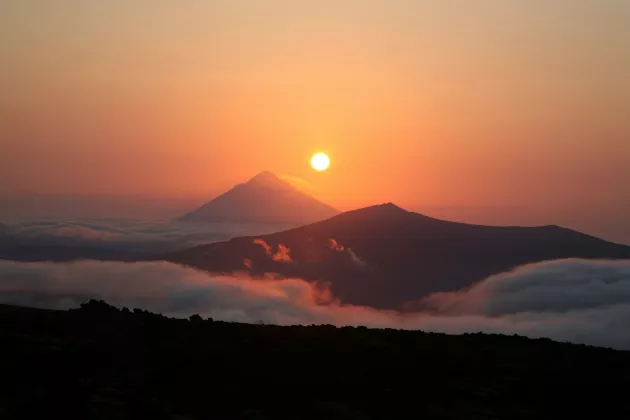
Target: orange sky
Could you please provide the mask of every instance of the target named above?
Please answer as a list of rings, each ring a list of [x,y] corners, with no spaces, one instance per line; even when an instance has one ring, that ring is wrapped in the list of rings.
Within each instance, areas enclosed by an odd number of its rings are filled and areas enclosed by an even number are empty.
[[[412,209],[427,206],[530,206],[539,214],[575,211],[594,217],[613,217],[628,225],[630,197],[630,3],[623,0],[491,1],[352,0],[340,1],[241,0],[172,2],[167,0],[39,1],[8,0],[0,3],[0,196],[26,192],[209,198],[265,169],[303,179],[312,194],[342,209],[391,200]],[[333,160],[329,172],[315,173],[308,164],[311,154],[325,150]]]

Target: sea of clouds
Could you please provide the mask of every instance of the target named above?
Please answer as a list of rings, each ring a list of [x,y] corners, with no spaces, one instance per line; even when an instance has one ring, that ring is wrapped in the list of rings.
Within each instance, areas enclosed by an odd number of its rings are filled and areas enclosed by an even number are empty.
[[[300,279],[268,280],[252,279],[245,273],[229,276],[218,276],[164,262],[131,263],[86,261],[70,263],[25,263],[0,260],[0,303],[60,309],[75,307],[91,298],[101,299],[118,306],[137,307],[171,316],[184,317],[196,313],[206,317],[229,321],[287,324],[326,324],[397,328],[453,333],[479,332],[515,334],[624,349],[630,349],[628,322],[630,318],[630,261],[597,261],[569,259],[520,266],[512,271],[490,277],[468,289],[451,293],[436,293],[420,302],[423,312],[401,313],[339,303],[326,289]]]
[[[122,256],[125,252],[134,257],[152,256],[159,253],[172,251],[212,242],[224,241],[237,236],[258,235],[283,230],[293,226],[285,225],[272,225],[225,223],[201,223],[174,221],[149,221],[118,219],[20,219],[4,221],[0,224],[0,259],[3,259],[2,248],[17,243],[21,245],[42,247],[49,246],[61,246],[88,249],[118,250]],[[30,255],[24,255],[24,259],[28,259]]]

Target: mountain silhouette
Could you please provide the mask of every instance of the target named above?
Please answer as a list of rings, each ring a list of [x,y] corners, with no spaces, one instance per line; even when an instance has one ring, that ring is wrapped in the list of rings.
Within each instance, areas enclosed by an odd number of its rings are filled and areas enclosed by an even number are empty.
[[[178,219],[183,221],[208,222],[257,223],[272,224],[303,224],[325,219],[338,214],[338,211],[294,187],[271,172],[263,171],[247,182],[238,185],[197,209]]]
[[[523,264],[563,258],[576,258],[611,259],[630,258],[630,247],[609,242],[559,226],[523,227],[505,227],[474,225],[440,220],[404,210],[392,204],[388,203],[343,213],[323,221],[285,231],[257,237],[239,237],[226,242],[204,245],[170,254],[159,258],[209,271],[222,273],[247,270],[254,276],[272,272],[285,277],[295,277],[329,284],[333,293],[341,302],[402,310],[412,310],[413,302],[435,292],[459,290],[493,274],[501,273]]]

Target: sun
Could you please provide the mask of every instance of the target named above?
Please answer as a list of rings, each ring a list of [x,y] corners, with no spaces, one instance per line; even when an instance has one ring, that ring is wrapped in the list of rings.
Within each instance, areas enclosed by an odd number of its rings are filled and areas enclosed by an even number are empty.
[[[317,153],[311,157],[311,165],[315,170],[320,171],[324,171],[328,168],[330,164],[330,160],[328,156],[324,153]]]

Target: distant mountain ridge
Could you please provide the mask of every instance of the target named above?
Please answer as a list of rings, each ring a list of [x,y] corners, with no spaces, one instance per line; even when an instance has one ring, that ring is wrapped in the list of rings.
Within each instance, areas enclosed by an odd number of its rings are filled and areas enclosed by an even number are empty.
[[[342,302],[376,307],[402,310],[409,309],[409,304],[435,292],[459,290],[492,275],[507,271],[520,265],[548,260],[567,258],[620,259],[630,258],[630,247],[609,242],[572,230],[553,225],[537,227],[504,227],[473,225],[440,220],[404,210],[390,203],[343,213],[323,221],[277,233],[255,237],[242,237],[223,242],[200,246],[166,255],[158,258],[210,271],[223,273],[246,270],[256,276],[270,272],[277,273],[284,277],[295,277],[330,284],[332,291]]]
[[[193,211],[177,219],[181,221],[282,224],[300,224],[309,223],[328,218],[338,214],[337,210],[301,191],[269,171],[263,171],[245,183],[240,184]]]

